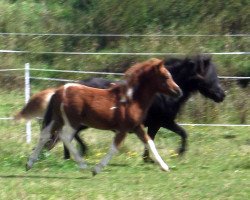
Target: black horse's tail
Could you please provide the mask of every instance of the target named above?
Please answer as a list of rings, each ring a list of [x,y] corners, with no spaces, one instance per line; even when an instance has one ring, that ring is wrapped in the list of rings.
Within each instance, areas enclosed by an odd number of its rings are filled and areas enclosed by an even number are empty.
[[[47,109],[44,116],[42,125],[41,129],[42,127],[42,130],[51,123],[53,114],[53,112],[54,98],[55,94],[53,94],[51,98],[47,107]]]

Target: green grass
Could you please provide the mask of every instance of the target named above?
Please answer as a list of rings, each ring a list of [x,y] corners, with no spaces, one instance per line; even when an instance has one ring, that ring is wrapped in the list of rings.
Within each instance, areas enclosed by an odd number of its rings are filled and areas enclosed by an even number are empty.
[[[39,130],[38,124],[34,121],[33,126],[32,144],[25,143],[25,132],[24,123],[16,123],[12,121],[0,121],[0,186],[0,199],[181,199],[210,199],[237,199],[241,200],[249,199],[250,193],[250,140],[248,127],[185,127],[189,134],[189,150],[183,158],[176,157],[175,150],[179,144],[179,137],[161,128],[155,142],[157,147],[164,160],[168,163],[171,169],[170,173],[162,172],[156,164],[143,164],[141,157],[143,146],[133,133],[128,136],[122,147],[121,151],[101,173],[92,178],[91,170],[95,164],[99,162],[103,155],[107,152],[112,140],[113,133],[109,132],[89,129],[81,135],[88,142],[89,152],[85,158],[88,163],[88,169],[81,171],[73,160],[62,160],[62,144],[57,145],[51,152],[44,152],[30,171],[25,172],[25,165],[28,157],[37,141]],[[2,92],[0,100],[1,108],[0,112],[1,116],[10,116],[22,106],[23,102],[17,99],[24,99],[16,92]]]
[[[141,155],[142,146],[138,140],[134,135],[129,135],[123,146],[120,154],[114,157],[110,164],[105,168],[103,172],[95,177],[92,177],[90,170],[99,161],[110,145],[112,134],[101,131],[90,129],[84,134],[85,138],[89,145],[90,150],[86,159],[89,165],[88,170],[80,171],[74,161],[70,160],[66,161],[62,159],[62,146],[60,145],[54,149],[49,153],[44,153],[39,160],[30,171],[25,172],[25,163],[36,141],[37,130],[35,126],[32,144],[25,144],[25,134],[23,125],[15,125],[9,122],[1,122],[0,134],[2,139],[0,144],[1,150],[0,183],[2,186],[0,189],[0,199],[128,199],[231,199],[248,199],[250,193],[249,177],[250,161],[249,157],[250,149],[250,140],[246,128],[200,128],[186,127],[190,134],[189,144],[189,150],[183,158],[175,157],[174,150],[177,146],[178,137],[174,136],[163,129],[156,139],[156,143],[159,150],[164,159],[171,166],[171,173],[166,173],[161,171],[158,166],[151,164],[144,164],[141,159]]]

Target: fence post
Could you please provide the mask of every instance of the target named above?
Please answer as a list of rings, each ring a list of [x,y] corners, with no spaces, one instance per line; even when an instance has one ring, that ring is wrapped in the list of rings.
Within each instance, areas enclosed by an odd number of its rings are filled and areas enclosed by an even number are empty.
[[[30,65],[31,64],[27,63],[25,65],[25,103],[27,104],[30,98]],[[31,142],[31,121],[28,121],[26,124],[26,142],[29,143]]]

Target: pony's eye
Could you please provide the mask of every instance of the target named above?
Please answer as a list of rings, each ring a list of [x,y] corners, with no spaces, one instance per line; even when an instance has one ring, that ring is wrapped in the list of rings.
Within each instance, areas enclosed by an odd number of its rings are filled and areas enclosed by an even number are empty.
[[[160,84],[164,87],[168,86],[167,85],[166,81],[164,81]]]
[[[161,79],[163,81],[165,81],[169,79],[169,77],[167,76],[162,76]]]

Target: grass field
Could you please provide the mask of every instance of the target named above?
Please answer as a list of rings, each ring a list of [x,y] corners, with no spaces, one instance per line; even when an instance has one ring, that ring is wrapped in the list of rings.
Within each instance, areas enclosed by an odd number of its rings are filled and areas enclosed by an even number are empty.
[[[92,178],[91,171],[92,167],[96,164],[107,151],[111,143],[113,133],[89,129],[81,134],[87,142],[89,147],[89,151],[86,157],[89,166],[87,170],[81,171],[73,160],[62,160],[62,144],[58,145],[50,152],[44,152],[38,161],[30,171],[25,172],[25,165],[28,156],[36,143],[39,131],[39,127],[35,121],[33,125],[32,144],[26,144],[24,123],[18,124],[12,121],[0,121],[0,199],[124,199],[178,199],[182,200],[213,199],[237,199],[241,200],[249,199],[250,193],[250,146],[249,127],[185,127],[189,133],[189,150],[183,158],[176,157],[175,150],[178,146],[179,137],[161,128],[156,140],[156,145],[164,160],[170,165],[171,169],[170,173],[162,172],[157,165],[143,163],[141,157],[143,147],[139,140],[132,134],[128,136],[120,152],[100,174]],[[17,92],[2,92],[0,96],[0,116],[9,116],[22,106],[22,99]]]

